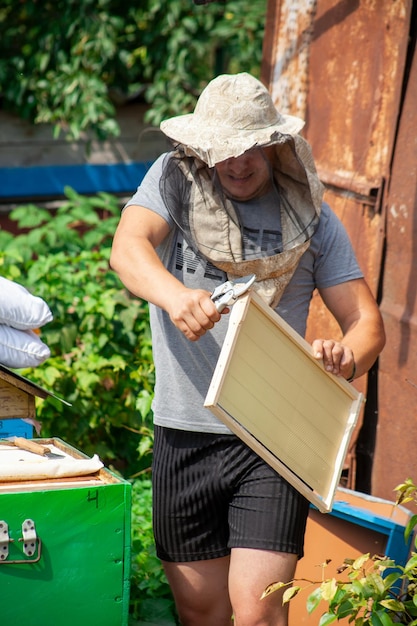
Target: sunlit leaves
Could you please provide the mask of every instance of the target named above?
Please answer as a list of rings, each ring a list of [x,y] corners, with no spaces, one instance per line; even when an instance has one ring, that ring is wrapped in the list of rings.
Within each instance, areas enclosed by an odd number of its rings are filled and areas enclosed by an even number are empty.
[[[260,72],[267,0],[230,0],[224,5],[219,2],[197,7],[191,0],[148,0],[127,4],[121,0],[94,0],[41,2],[33,0],[17,3],[13,0],[4,0],[0,14],[2,33],[0,40],[0,88],[4,106],[29,120],[52,125],[56,139],[62,134],[71,140],[93,135],[101,139],[118,134],[115,103],[126,100],[140,93],[150,105],[147,120],[156,126],[166,116],[184,113],[192,109],[201,90],[214,75],[226,72],[249,71],[256,75]]]
[[[368,552],[353,559],[346,557],[342,568],[338,568],[338,572],[344,575],[343,579],[330,578],[320,581],[305,580],[299,579],[285,583],[276,582],[267,587],[268,595],[282,588],[286,589],[286,601],[290,602],[294,596],[308,590],[309,594],[306,601],[306,611],[310,614],[316,611],[321,614],[317,622],[319,626],[327,626],[336,621],[343,620],[356,626],[393,626],[400,623],[410,626],[417,626],[417,555],[413,552],[405,566],[399,565],[392,559],[378,555],[371,556]],[[416,489],[412,494],[409,483],[403,487],[409,491],[410,500],[416,501]]]
[[[147,307],[144,302],[130,296],[109,266],[110,247],[120,212],[119,200],[105,193],[92,198],[81,196],[71,189],[66,189],[67,198],[55,211],[47,211],[34,205],[20,206],[9,215],[21,233],[11,238],[0,230],[0,260],[1,274],[22,284],[47,302],[55,319],[41,329],[41,338],[51,349],[51,357],[42,365],[27,372],[30,379],[71,403],[70,407],[50,399],[38,402],[38,416],[42,423],[42,436],[59,436],[87,453],[96,453],[127,475],[149,468],[150,460],[146,453],[152,446],[151,428],[152,422],[151,402],[153,391],[154,373]],[[143,399],[136,407],[137,397]]]

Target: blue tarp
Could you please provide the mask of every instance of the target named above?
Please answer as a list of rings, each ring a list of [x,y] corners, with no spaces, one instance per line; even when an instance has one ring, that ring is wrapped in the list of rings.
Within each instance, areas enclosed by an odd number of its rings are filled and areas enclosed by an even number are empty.
[[[42,197],[55,197],[64,195],[64,189],[67,185],[81,194],[94,194],[99,192],[120,193],[130,194],[134,192],[152,162],[132,162],[128,163],[99,165],[86,164],[80,165],[68,165],[0,168],[0,199],[24,198],[31,199]]]

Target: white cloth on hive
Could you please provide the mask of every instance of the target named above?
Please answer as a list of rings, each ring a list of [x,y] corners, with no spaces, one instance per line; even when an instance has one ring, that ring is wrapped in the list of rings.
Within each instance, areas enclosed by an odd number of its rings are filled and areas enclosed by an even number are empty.
[[[4,445],[0,445],[0,482],[7,482],[27,480],[35,480],[84,476],[92,474],[105,467],[96,453],[92,458],[76,458],[67,454],[59,448],[48,444],[48,447],[53,453],[63,455],[63,458],[52,458],[35,454],[12,446]]]

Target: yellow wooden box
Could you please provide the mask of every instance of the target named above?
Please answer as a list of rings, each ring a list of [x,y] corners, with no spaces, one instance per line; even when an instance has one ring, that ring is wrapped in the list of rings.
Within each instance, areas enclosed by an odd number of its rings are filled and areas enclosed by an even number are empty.
[[[208,408],[318,508],[322,512],[330,511],[339,481],[350,438],[358,417],[363,397],[354,387],[343,379],[326,372],[321,362],[313,358],[311,346],[253,292],[240,298],[232,308],[228,330],[204,404]]]

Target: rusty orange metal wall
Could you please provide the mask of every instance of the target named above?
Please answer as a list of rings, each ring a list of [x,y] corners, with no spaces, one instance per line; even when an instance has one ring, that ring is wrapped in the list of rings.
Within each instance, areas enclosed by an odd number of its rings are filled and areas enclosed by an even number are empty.
[[[387,186],[390,180],[392,159],[400,110],[413,2],[408,0],[269,0],[263,54],[262,80],[270,89],[277,107],[284,112],[298,115],[306,120],[304,135],[311,145],[319,174],[327,189],[325,198],[346,226],[365,276],[376,297],[382,279],[383,255],[386,232]],[[381,469],[385,452],[385,428],[381,426],[381,420],[386,425],[392,407],[384,381],[384,393],[374,400],[379,406],[366,406],[373,413],[380,411],[377,435],[377,459],[372,470],[372,494],[391,499],[395,480],[385,481]],[[322,330],[335,327],[335,323],[322,304],[318,295],[313,300],[307,339],[322,334]],[[370,390],[369,376],[364,376],[356,384],[366,395],[374,397],[375,389]],[[355,489],[355,474],[352,470],[348,486]],[[417,127],[417,108],[414,103],[414,126]],[[351,453],[352,469],[354,465],[355,449]],[[405,457],[399,451],[396,462]],[[407,427],[401,417],[402,428]],[[395,462],[391,454],[390,465]]]
[[[384,497],[391,492],[393,487],[410,477],[417,481],[417,55],[415,50],[400,119],[390,181],[385,200],[387,213],[387,238],[381,308],[387,332],[387,343],[379,361],[379,414],[373,476],[373,490]]]
[[[285,112],[301,116],[306,121],[305,136],[312,145],[316,162],[325,182],[368,196],[371,191],[380,187],[382,178],[388,173],[395,133],[395,123],[398,115],[408,38],[411,0],[318,0],[269,0],[264,50],[263,79],[269,85],[275,102]],[[274,40],[267,33],[272,27]]]

